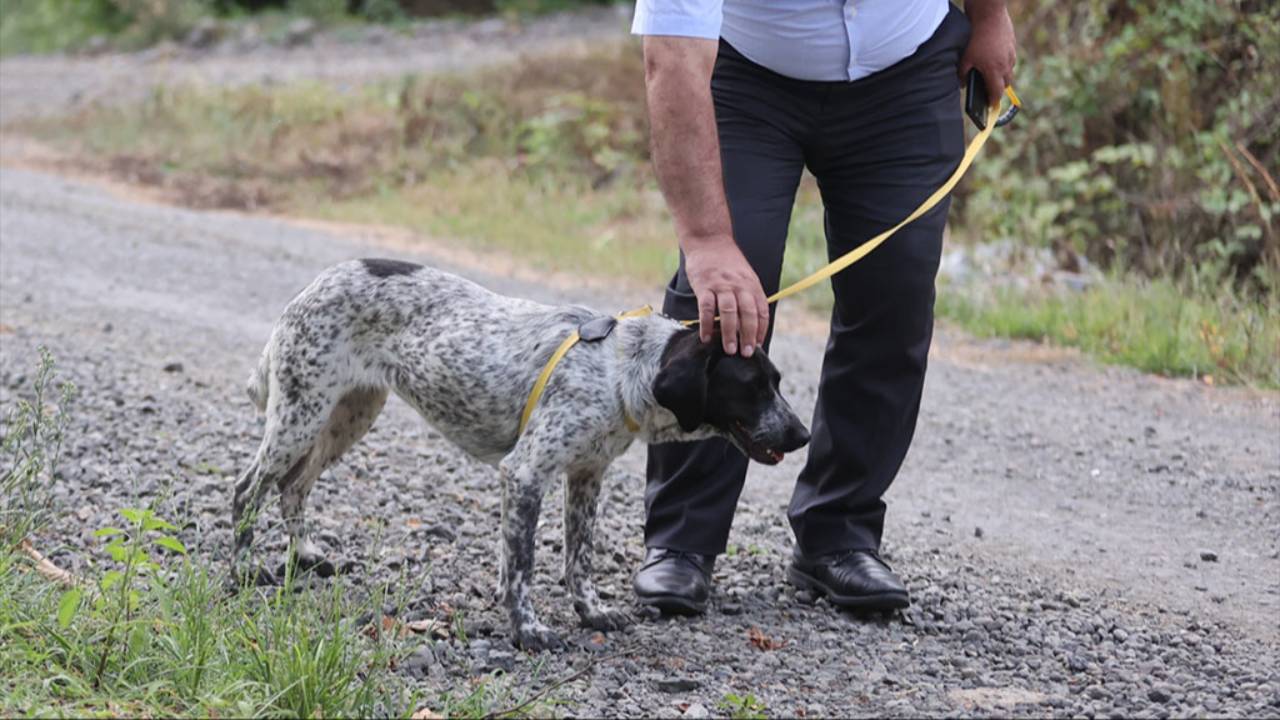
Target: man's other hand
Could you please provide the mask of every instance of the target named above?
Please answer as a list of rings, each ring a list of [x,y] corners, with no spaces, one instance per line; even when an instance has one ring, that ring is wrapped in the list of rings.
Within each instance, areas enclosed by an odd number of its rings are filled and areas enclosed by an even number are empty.
[[[971,21],[972,31],[969,43],[960,63],[959,74],[963,81],[970,69],[977,69],[985,80],[990,101],[994,106],[999,104],[1005,88],[1013,83],[1013,69],[1016,62],[1016,46],[1014,29],[1004,0],[966,0],[965,10]]]
[[[724,236],[695,243],[686,243],[685,270],[689,283],[697,298],[699,314],[699,332],[702,342],[709,342],[713,336],[715,315],[719,314],[724,352],[731,354],[741,353],[745,357],[752,356],[756,348],[763,344],[769,324],[769,308],[761,283],[731,236]]]

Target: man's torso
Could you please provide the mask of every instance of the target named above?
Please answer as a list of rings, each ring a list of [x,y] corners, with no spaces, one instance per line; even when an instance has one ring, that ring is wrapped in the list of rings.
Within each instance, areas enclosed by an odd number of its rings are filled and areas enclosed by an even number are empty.
[[[668,35],[711,38],[722,37],[746,58],[779,74],[802,80],[829,81],[858,80],[908,57],[934,33],[948,12],[949,0],[798,0],[781,2],[766,0],[638,0],[632,33],[646,35]]]

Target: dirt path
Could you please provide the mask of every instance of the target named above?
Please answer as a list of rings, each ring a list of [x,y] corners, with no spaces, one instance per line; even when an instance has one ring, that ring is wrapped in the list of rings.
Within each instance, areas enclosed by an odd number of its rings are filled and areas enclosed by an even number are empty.
[[[1280,406],[1278,395],[1160,379],[1023,344],[978,342],[944,331],[937,340],[917,440],[890,498],[886,551],[910,583],[916,603],[905,624],[857,622],[792,591],[781,581],[790,542],[783,511],[801,458],[752,471],[731,539],[741,550],[718,565],[715,609],[697,621],[647,621],[603,644],[628,653],[563,691],[583,714],[714,712],[725,692],[752,692],[778,714],[1214,714],[1274,714],[1280,707]],[[504,293],[611,308],[658,299],[657,289],[631,297],[495,272],[487,260],[348,227],[335,234],[308,224],[157,206],[78,181],[11,168],[0,169],[0,404],[7,406],[34,365],[35,347],[48,344],[83,392],[61,497],[68,513],[53,530],[59,562],[82,567],[94,541],[89,532],[129,498],[172,487],[174,507],[198,523],[184,540],[212,563],[224,559],[230,478],[255,447],[258,423],[240,387],[283,303],[325,266],[349,257],[392,254],[458,271]],[[413,613],[468,608],[472,643],[442,643],[404,668],[429,690],[501,667],[511,682],[544,681],[599,648],[580,632],[581,650],[551,659],[545,667],[512,651],[490,595],[496,500],[492,478],[394,404],[362,447],[327,475],[313,498],[320,538],[333,553],[362,560],[370,578],[419,577]],[[629,576],[641,553],[641,451],[635,447],[610,477],[601,546],[605,590],[629,606]],[[788,394],[804,413],[811,409],[823,343],[785,307],[775,352]],[[0,61],[0,107],[50,108],[65,100],[68,89],[26,71],[80,60]],[[554,572],[559,510],[554,502],[542,529],[541,600],[550,622],[573,624]],[[425,535],[411,521],[426,517],[459,529],[452,542]],[[752,626],[787,644],[762,652],[746,640]],[[279,528],[265,534],[265,553],[282,546]],[[43,82],[54,101],[26,94]]]

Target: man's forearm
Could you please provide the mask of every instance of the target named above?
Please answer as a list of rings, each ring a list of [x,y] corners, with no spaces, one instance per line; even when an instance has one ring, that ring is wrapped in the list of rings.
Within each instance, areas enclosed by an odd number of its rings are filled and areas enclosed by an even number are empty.
[[[647,38],[645,43],[646,79],[653,161],[660,185],[674,218],[677,234],[686,253],[694,246],[732,241],[732,228],[723,186],[720,151],[710,87],[710,76],[716,50],[715,41],[680,38]]]
[[[1006,0],[965,0],[964,5],[964,11],[971,19],[977,21],[984,20],[994,15],[1005,12],[1007,3]]]

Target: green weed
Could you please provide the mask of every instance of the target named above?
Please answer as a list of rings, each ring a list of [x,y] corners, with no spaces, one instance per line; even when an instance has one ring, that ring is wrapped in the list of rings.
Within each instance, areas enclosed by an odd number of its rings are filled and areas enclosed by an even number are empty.
[[[416,697],[392,671],[399,657],[413,650],[413,642],[367,631],[360,618],[380,617],[383,604],[402,602],[382,588],[366,593],[335,582],[328,591],[295,592],[292,577],[280,588],[228,593],[225,580],[194,559],[175,535],[176,526],[157,516],[153,507],[120,509],[121,524],[96,530],[101,553],[81,576],[59,585],[35,571],[25,543],[39,544],[50,514],[56,510],[51,499],[72,387],[54,385],[54,360],[44,351],[30,393],[7,414],[0,437],[4,498],[0,548],[0,715],[225,716],[405,716],[415,708]]]
[[[56,477],[68,416],[76,391],[71,383],[54,383],[55,363],[50,353],[42,346],[39,361],[28,398],[19,398],[0,424],[0,537],[0,547],[11,549],[43,527],[52,511],[52,487]]]
[[[762,720],[768,717],[766,705],[751,694],[740,695],[733,693],[726,693],[716,706],[735,720]]]

